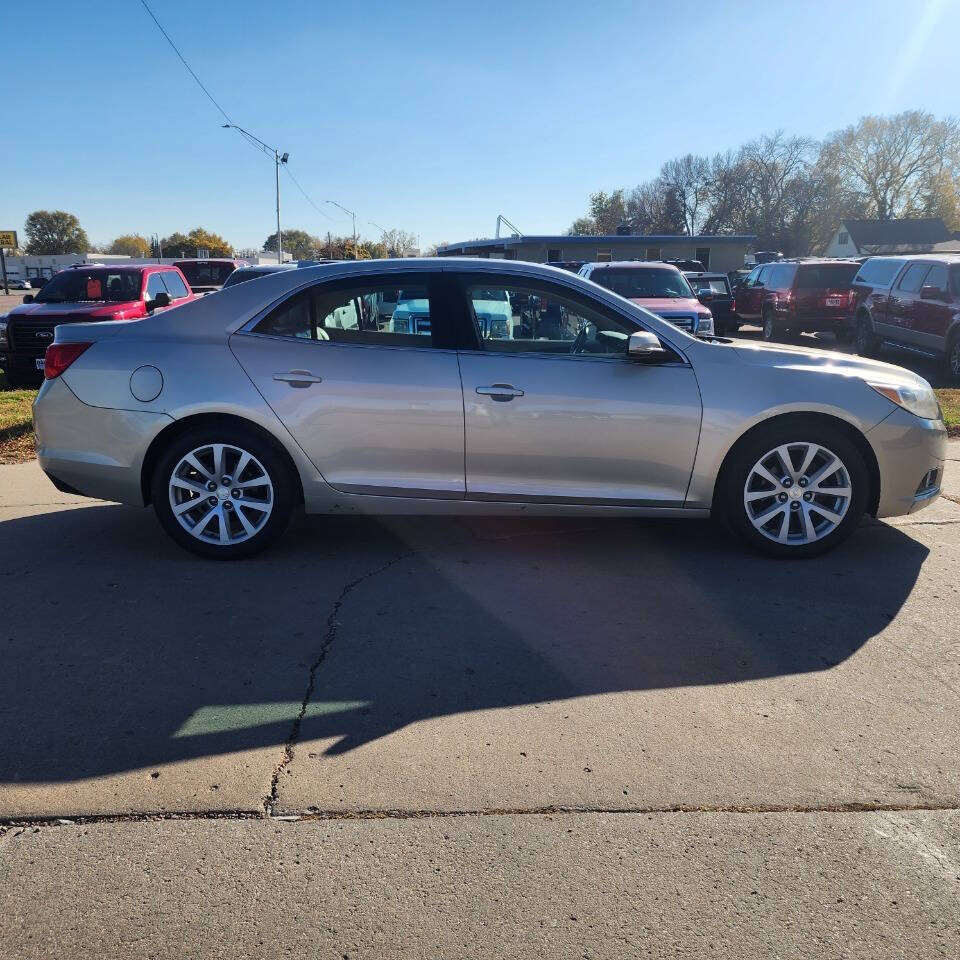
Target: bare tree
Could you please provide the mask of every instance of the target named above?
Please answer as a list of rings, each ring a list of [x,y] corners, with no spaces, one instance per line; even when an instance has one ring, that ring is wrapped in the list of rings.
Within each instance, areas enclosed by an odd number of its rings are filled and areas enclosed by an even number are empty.
[[[692,235],[698,234],[709,214],[709,203],[711,172],[708,158],[688,154],[683,157],[666,162],[661,169],[659,179],[663,195],[667,196],[672,192],[675,199],[681,209],[686,233]]]
[[[951,117],[938,121],[930,114],[920,111],[907,111],[893,116],[865,117],[857,124],[832,135],[824,145],[824,156],[847,184],[851,192],[860,197],[868,215],[883,220],[909,215],[928,215],[938,193],[937,184],[952,183],[955,193],[959,171],[957,158],[960,151],[960,125]]]

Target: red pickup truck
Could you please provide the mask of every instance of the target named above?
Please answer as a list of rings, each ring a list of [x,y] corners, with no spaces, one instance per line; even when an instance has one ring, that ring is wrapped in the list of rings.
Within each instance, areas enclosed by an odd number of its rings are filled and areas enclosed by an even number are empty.
[[[80,265],[63,270],[47,281],[36,295],[26,295],[21,306],[15,307],[4,317],[0,316],[0,366],[12,386],[32,386],[42,382],[46,347],[53,341],[56,326],[67,323],[138,319],[196,298],[179,269],[169,265],[139,265],[121,266]]]

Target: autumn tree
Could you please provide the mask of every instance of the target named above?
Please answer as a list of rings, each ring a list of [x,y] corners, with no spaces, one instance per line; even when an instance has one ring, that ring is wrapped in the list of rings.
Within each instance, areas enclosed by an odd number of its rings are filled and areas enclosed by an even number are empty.
[[[89,247],[89,240],[75,215],[64,211],[50,211],[38,210],[28,215],[25,222],[26,252],[33,255],[85,254]]]
[[[211,257],[231,257],[233,253],[233,248],[224,238],[219,235],[198,227],[186,234],[175,232],[161,241],[165,256],[173,256],[185,258],[193,258],[197,256],[198,249],[206,249]]]
[[[118,236],[109,246],[106,252],[111,254],[142,258],[151,256],[152,251],[149,241],[141,235],[136,234]]]

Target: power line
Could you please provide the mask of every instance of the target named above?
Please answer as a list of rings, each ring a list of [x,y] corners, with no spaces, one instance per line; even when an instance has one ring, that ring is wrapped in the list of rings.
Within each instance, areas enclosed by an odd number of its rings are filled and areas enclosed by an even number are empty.
[[[325,218],[332,221],[334,218],[321,209],[311,198],[293,175],[288,166],[285,166],[285,170],[292,181],[310,205]]]
[[[208,98],[227,121],[232,122],[230,117],[208,90],[190,66],[152,11],[145,0],[139,0],[169,44],[190,74]]]
[[[275,158],[265,145],[234,124],[227,113],[206,87],[187,61],[155,15],[145,0],[140,0],[142,5],[194,80],[227,122],[234,129],[253,147],[273,161]],[[287,174],[310,205],[325,218],[329,220],[334,219],[317,205],[292,174],[288,165],[284,165]]]

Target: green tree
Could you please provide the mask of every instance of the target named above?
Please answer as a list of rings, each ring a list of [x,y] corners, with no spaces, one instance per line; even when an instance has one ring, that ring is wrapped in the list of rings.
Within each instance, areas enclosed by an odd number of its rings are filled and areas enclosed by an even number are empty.
[[[26,252],[33,255],[84,254],[88,251],[89,241],[76,216],[64,211],[50,211],[38,210],[27,216],[25,223],[25,232],[27,240]]]
[[[122,235],[113,240],[106,252],[117,255],[124,255],[143,258],[151,256],[151,246],[148,240],[139,234]]]
[[[219,235],[198,227],[186,235],[176,232],[165,238],[161,242],[165,256],[173,256],[187,258],[196,257],[198,249],[207,249],[211,257],[231,257],[233,253],[233,248],[224,238]]]
[[[285,254],[290,254],[293,259],[300,260],[315,259],[318,255],[318,251],[321,245],[321,241],[304,230],[296,229],[282,229],[283,250]],[[264,252],[275,253],[277,248],[277,235],[275,231],[265,239],[262,248]]]

